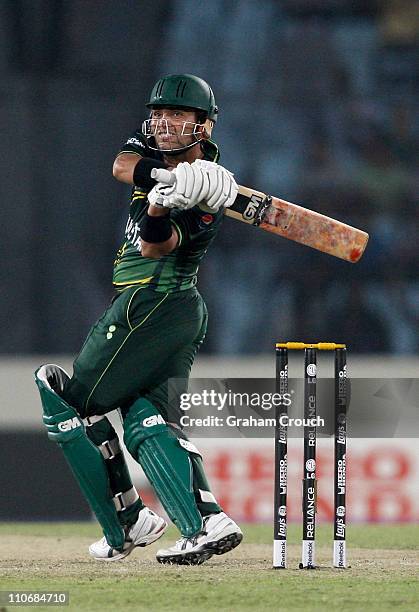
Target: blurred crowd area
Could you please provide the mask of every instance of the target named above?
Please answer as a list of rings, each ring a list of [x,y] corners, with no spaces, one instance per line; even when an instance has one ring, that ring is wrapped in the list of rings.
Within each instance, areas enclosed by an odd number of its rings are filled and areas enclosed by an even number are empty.
[[[205,3],[194,0],[101,0],[4,0],[0,5],[0,53],[2,138],[0,145],[6,171],[0,187],[5,214],[0,229],[3,285],[6,294],[1,306],[2,319],[12,322],[13,335],[0,338],[0,352],[75,352],[109,299],[113,252],[121,243],[130,191],[112,178],[112,161],[122,141],[146,118],[144,103],[155,80],[164,73],[189,72],[205,78],[212,86],[221,112],[213,135],[222,150],[221,162],[234,172],[238,182],[303,205],[369,231],[371,238],[364,258],[354,266],[228,219],[201,268],[199,286],[210,308],[210,325],[203,351],[228,354],[270,352],[276,340],[325,340],[346,342],[354,352],[415,353],[419,347],[418,157],[419,3],[408,0],[263,0],[211,0]]]

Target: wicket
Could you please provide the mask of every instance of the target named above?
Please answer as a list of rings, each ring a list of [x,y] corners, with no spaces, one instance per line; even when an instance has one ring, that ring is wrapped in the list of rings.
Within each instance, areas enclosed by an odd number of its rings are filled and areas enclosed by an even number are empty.
[[[334,533],[333,566],[339,568],[346,568],[346,422],[347,398],[346,344],[289,342],[276,344],[276,391],[282,395],[288,393],[288,350],[304,350],[305,355],[304,366],[304,455],[302,489],[302,503],[303,525],[302,554],[300,568],[315,569],[315,520],[317,497],[316,462],[316,427],[305,423],[316,418],[317,410],[317,350],[335,351],[335,391],[334,414]],[[283,403],[276,408],[274,498],[274,523],[273,568],[284,570],[287,566],[287,447],[288,441],[286,419],[280,418],[289,416],[287,407]]]

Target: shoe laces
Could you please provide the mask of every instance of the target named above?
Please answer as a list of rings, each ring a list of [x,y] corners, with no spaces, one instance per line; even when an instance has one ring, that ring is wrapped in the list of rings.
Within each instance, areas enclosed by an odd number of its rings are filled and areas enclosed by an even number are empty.
[[[203,517],[203,528],[199,533],[194,536],[186,537],[187,536],[182,537],[176,541],[176,546],[184,548],[182,544],[189,542],[194,546],[198,543],[197,542],[198,537],[208,535],[208,533],[206,529],[206,525],[211,515],[206,515],[208,516]]]
[[[126,525],[123,527],[124,535],[124,546],[126,542],[127,544],[132,543],[132,539],[129,535],[129,532],[132,526],[133,525]]]

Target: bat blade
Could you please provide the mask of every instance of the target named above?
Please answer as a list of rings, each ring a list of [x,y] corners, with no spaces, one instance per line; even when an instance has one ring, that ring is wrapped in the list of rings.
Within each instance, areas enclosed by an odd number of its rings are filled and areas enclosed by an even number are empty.
[[[359,261],[365,250],[369,237],[366,232],[329,217],[284,200],[274,197],[270,198],[261,192],[256,191],[243,187],[239,187],[239,193],[232,207],[226,210],[226,215],[250,224],[256,225],[264,230],[352,263]]]
[[[320,251],[353,263],[359,261],[365,250],[369,237],[367,233],[337,220],[278,198],[272,198],[271,204],[266,211],[260,224],[260,228]]]

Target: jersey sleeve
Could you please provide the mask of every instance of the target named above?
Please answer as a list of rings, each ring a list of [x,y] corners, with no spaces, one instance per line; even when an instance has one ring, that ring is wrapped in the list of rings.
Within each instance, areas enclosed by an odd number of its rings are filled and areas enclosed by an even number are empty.
[[[177,231],[179,236],[179,240],[177,248],[190,247],[193,243],[197,244],[211,239],[215,235],[224,216],[224,208],[215,213],[209,213],[202,210],[196,205],[194,208],[184,211],[177,209],[172,210],[170,216],[171,221]]]
[[[148,146],[146,137],[142,134],[140,130],[136,130],[126,141],[122,146],[117,155],[124,153],[133,153],[137,154],[142,157],[157,158],[161,158],[157,151],[155,151]]]

